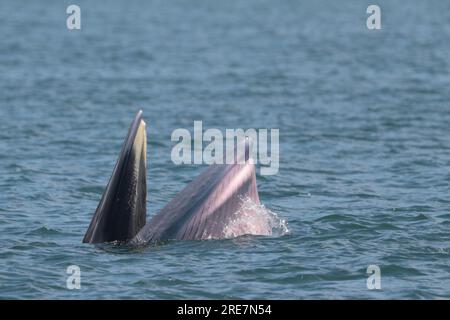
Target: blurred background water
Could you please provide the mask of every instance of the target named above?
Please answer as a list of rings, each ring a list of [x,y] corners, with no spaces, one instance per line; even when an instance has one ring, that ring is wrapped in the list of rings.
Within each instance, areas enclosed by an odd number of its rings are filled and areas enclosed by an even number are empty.
[[[267,0],[223,1],[6,1],[0,1],[0,243],[0,298],[89,298],[251,298],[318,299],[343,298],[450,298],[450,201],[449,197],[450,133],[450,45],[450,1],[376,1],[382,12],[382,30],[367,30],[366,23],[368,1],[271,1]],[[170,159],[170,133],[177,128],[193,129],[193,120],[202,120],[205,128],[280,128],[280,170],[277,176],[257,176],[262,203],[288,222],[291,235],[280,237],[246,237],[224,241],[180,242],[134,251],[80,243],[109,178],[128,127],[137,109],[144,109],[149,141],[148,206],[149,216],[164,205],[205,167],[201,166],[175,166]],[[66,7],[74,2],[81,7],[81,31],[66,30]],[[371,264],[380,265],[382,290],[366,289],[366,267]],[[66,268],[73,263],[81,267],[81,290],[66,289]]]

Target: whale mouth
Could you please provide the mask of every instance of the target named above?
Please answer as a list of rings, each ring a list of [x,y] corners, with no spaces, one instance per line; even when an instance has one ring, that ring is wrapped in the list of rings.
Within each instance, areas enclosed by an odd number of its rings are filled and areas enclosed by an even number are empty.
[[[197,240],[234,238],[244,235],[261,235],[268,236],[289,233],[286,224],[273,213],[260,204],[254,163],[250,158],[251,141],[246,138],[241,146],[245,152],[235,153],[235,164],[216,164],[212,165],[192,181],[146,223],[147,173],[147,153],[146,125],[142,117],[142,111],[139,111],[131,125],[110,179],[97,208],[83,240],[86,243],[104,243],[129,244],[139,246],[151,243],[173,240]]]
[[[146,125],[142,117],[142,111],[138,111],[131,125],[110,179],[82,242],[89,243],[99,243],[116,241],[123,242],[132,239],[145,224],[146,220],[146,201],[147,191],[146,180],[147,162],[146,155],[147,151],[146,130]]]

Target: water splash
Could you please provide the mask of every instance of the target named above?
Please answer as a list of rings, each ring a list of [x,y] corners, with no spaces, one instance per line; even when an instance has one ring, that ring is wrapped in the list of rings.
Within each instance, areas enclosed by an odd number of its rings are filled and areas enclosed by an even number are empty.
[[[278,217],[278,215],[261,204],[256,204],[250,197],[240,197],[242,204],[241,208],[234,213],[234,218],[225,226],[224,233],[224,238],[232,238],[244,235],[281,236],[288,234],[289,230],[286,221]]]

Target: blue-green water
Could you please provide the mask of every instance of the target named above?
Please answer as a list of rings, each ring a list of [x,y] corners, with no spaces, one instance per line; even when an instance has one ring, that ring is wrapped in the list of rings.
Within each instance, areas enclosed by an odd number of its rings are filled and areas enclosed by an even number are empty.
[[[82,30],[70,31],[66,29],[66,7],[74,1],[0,1],[0,298],[151,298],[284,298],[288,299],[369,298],[450,298],[450,75],[450,3],[446,1],[377,1],[382,11],[382,30],[367,30],[366,23],[368,1],[179,1],[76,1],[82,11]],[[280,128],[280,170],[277,176],[257,176],[261,202],[288,222],[290,235],[279,237],[245,237],[231,240],[194,242],[176,242],[136,251],[80,243],[111,173],[131,119],[140,107],[144,110],[149,139],[148,203],[149,215],[159,209],[200,172],[205,166],[175,166],[170,159],[170,133],[178,127],[192,129],[194,120],[202,120],[204,127],[231,128]],[[66,289],[66,268],[73,263],[81,268],[81,290]],[[368,290],[366,268],[372,263],[381,267],[381,290]]]

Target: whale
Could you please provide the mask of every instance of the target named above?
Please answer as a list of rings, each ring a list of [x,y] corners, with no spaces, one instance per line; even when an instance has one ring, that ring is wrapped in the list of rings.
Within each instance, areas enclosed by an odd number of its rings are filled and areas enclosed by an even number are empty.
[[[234,152],[234,162],[230,164],[212,164],[174,196],[167,204],[147,221],[146,215],[147,193],[147,143],[146,124],[143,118],[143,112],[139,111],[131,124],[111,176],[83,239],[83,243],[105,243],[109,242],[124,243],[137,246],[173,240],[195,240],[220,239],[245,235],[270,235],[270,225],[263,219],[248,219],[254,217],[260,202],[257,186],[254,162],[251,157],[251,141],[245,138],[245,153]],[[249,201],[254,205],[250,206],[243,205]]]

